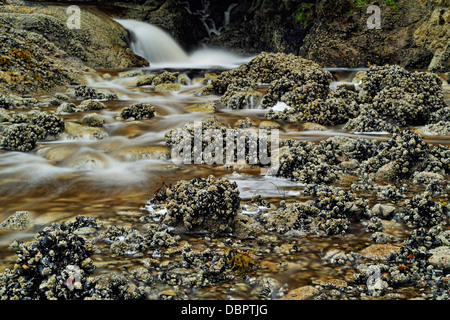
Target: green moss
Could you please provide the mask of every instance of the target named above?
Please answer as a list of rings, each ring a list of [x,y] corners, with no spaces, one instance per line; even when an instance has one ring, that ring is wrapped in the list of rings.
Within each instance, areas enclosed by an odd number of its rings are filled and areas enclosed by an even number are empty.
[[[303,27],[305,28],[307,25],[312,13],[311,9],[314,4],[312,3],[302,3],[296,13],[295,16],[296,21]]]
[[[391,7],[391,11],[394,13],[397,13],[397,5],[396,1],[392,0],[385,0],[386,5],[389,5]]]

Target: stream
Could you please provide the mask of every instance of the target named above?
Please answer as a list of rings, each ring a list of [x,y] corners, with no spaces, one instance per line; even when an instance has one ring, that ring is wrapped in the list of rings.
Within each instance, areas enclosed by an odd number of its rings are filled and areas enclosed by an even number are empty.
[[[124,70],[97,70],[96,74],[88,75],[88,85],[94,88],[110,90],[118,94],[120,100],[103,102],[107,108],[97,112],[107,120],[104,127],[107,137],[100,140],[89,137],[65,138],[55,141],[39,142],[37,148],[27,153],[0,150],[0,222],[17,211],[30,211],[33,226],[25,232],[0,231],[0,272],[13,267],[16,255],[9,248],[9,244],[15,239],[24,241],[31,240],[37,232],[47,225],[64,221],[81,215],[94,216],[109,224],[135,226],[137,222],[133,217],[141,214],[140,209],[162,184],[171,185],[178,181],[210,176],[225,177],[238,183],[242,205],[248,202],[255,193],[277,206],[281,200],[288,202],[301,201],[305,199],[301,192],[304,186],[288,180],[261,175],[260,171],[246,168],[231,170],[221,165],[177,165],[169,159],[160,155],[168,152],[164,139],[165,133],[186,123],[214,116],[220,121],[231,125],[238,120],[248,117],[257,124],[264,120],[265,109],[232,110],[223,108],[213,111],[202,109],[201,104],[220,101],[220,96],[204,96],[199,94],[203,84],[202,80],[206,72],[219,73],[249,61],[250,57],[239,57],[228,52],[206,49],[195,52],[182,61],[170,62],[159,61],[146,68],[126,70],[147,73],[160,73],[164,71],[175,71],[187,74],[189,83],[176,92],[156,92],[153,86],[136,86],[136,77],[121,77]],[[276,244],[282,251],[264,256],[262,264],[269,266],[259,272],[272,277],[292,288],[310,283],[310,279],[341,272],[323,264],[320,258],[329,247],[354,248],[363,248],[369,243],[367,235],[360,229],[356,228],[347,239],[316,239],[305,237],[297,240],[304,250],[283,254],[283,240]],[[356,134],[345,132],[341,126],[329,127],[324,131],[310,131],[288,123],[281,122],[280,137],[317,142],[339,134],[355,138],[361,137],[378,140],[387,140],[391,135],[374,133]],[[120,270],[142,264],[142,257],[125,259],[99,253],[94,256],[95,274]],[[148,102],[156,106],[156,116],[150,120],[126,121],[116,118],[122,108],[137,102]],[[244,282],[233,287],[228,284],[198,293],[198,297],[225,299],[253,298]],[[335,77],[332,88],[341,83],[351,82],[358,69],[329,69]],[[196,246],[221,247],[223,239],[211,239],[200,235],[183,238]],[[90,111],[59,115],[67,122],[79,122]],[[450,145],[450,137],[432,136],[424,136],[428,143]],[[258,246],[261,252],[275,244],[268,242],[262,244],[250,239],[244,246],[251,248]],[[336,185],[349,187],[352,181],[351,175]],[[446,102],[450,103],[450,86],[444,86]],[[68,88],[69,102],[80,103],[72,99],[72,88]],[[288,266],[280,271],[277,266],[283,260]],[[404,291],[405,297],[413,297],[415,293]],[[46,108],[47,112],[55,111],[57,106]],[[404,238],[407,234],[401,229],[397,232]],[[409,198],[413,195],[414,190],[410,188]],[[39,96],[39,100],[50,96]],[[364,195],[370,200],[370,195]],[[25,110],[11,110],[21,112]]]

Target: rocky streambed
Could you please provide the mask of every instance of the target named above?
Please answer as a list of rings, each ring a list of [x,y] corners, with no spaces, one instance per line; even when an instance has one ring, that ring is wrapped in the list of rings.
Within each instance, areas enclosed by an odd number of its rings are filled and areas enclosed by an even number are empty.
[[[449,299],[450,242],[449,219],[449,86],[445,75],[405,69],[396,65],[382,65],[359,69],[327,69],[310,60],[290,54],[264,52],[233,67],[216,66],[94,68],[85,71],[83,83],[70,84],[57,92],[30,91],[27,96],[6,92],[0,96],[0,206],[0,299],[328,299]],[[250,141],[233,140],[246,151],[243,159],[226,141],[228,132],[246,130],[279,134],[278,167],[263,162],[260,154],[251,153]],[[185,162],[175,160],[173,152],[181,140],[188,143],[179,155]],[[227,160],[227,151],[231,162],[208,162],[208,155]],[[30,56],[17,70],[37,60]],[[198,133],[204,138],[198,146],[195,140]]]

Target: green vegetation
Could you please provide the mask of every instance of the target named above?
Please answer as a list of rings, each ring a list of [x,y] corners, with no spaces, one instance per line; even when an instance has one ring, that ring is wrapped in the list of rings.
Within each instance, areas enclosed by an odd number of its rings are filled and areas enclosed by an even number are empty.
[[[353,0],[353,4],[354,6],[350,11],[349,13],[351,14],[354,12],[355,8],[360,8],[365,6],[369,4],[369,1],[367,0]],[[397,13],[398,5],[397,7],[397,2],[394,0],[385,0],[385,3],[386,5],[391,7],[391,11],[394,13]]]
[[[397,11],[397,4],[395,0],[385,0],[387,6],[388,4],[391,8],[391,11],[394,13],[398,12]]]
[[[295,16],[296,21],[297,21],[305,28],[307,25],[311,15],[311,9],[314,4],[312,3],[302,3],[299,8]]]

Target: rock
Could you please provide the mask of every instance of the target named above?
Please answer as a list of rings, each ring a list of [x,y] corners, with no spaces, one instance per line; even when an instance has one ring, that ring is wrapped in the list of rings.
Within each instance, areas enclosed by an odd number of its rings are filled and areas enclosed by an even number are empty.
[[[143,77],[143,71],[140,69],[136,70],[132,70],[120,72],[118,74],[119,78],[125,78],[138,77],[138,80],[142,75]]]
[[[8,112],[3,109],[0,109],[0,123],[7,122],[9,122],[11,119],[8,113]]]
[[[305,123],[301,123],[301,126],[302,130],[307,131],[325,131],[329,129],[327,127],[317,123],[309,122],[303,122]]]
[[[413,176],[413,182],[416,183],[430,183],[434,181],[436,181],[440,183],[444,183],[445,181],[445,177],[441,174],[433,172],[419,171],[421,172],[415,172]]]
[[[337,89],[341,88],[352,91],[357,92],[356,87],[354,83],[342,83],[337,86]]]
[[[223,95],[221,99],[221,103],[227,108],[234,109],[254,109],[258,106],[261,99],[263,95],[260,91],[232,91],[227,94]]]
[[[156,145],[152,146],[126,146],[118,150],[113,152],[111,155],[117,159],[121,161],[133,161],[145,159],[162,159],[166,160],[170,159],[171,155],[170,149],[165,146],[160,146]]]
[[[450,246],[442,246],[429,250],[432,255],[428,260],[432,265],[439,269],[448,270],[450,269]]]
[[[0,275],[0,285],[2,289],[2,299],[35,300],[47,299],[54,300],[81,300],[94,293],[89,290],[81,290],[90,286],[88,278],[95,268],[91,257],[94,253],[94,246],[92,242],[76,235],[74,231],[83,227],[90,227],[99,228],[94,218],[78,216],[75,221],[67,221],[59,225],[53,224],[40,231],[30,243],[14,242],[12,245],[17,256],[13,271],[8,269]]]
[[[15,125],[8,126],[3,133],[3,137],[0,143],[0,147],[6,150],[15,151],[20,151],[25,152],[30,151],[34,149],[38,140],[42,140],[45,135],[45,130],[35,125],[27,124],[13,124]]]
[[[403,224],[390,220],[382,220],[383,226],[383,231],[387,234],[395,237],[399,237],[402,235],[404,228]]]
[[[189,106],[188,109],[189,112],[196,112],[211,113],[215,111],[216,109],[216,103],[214,102],[208,102],[206,103],[194,104]]]
[[[154,89],[157,92],[164,92],[179,91],[181,88],[180,84],[176,83],[162,83],[157,85],[156,85]]]
[[[399,131],[399,126],[395,125],[388,122],[381,117],[378,112],[373,109],[367,108],[361,108],[359,115],[355,118],[349,119],[349,121],[344,125],[343,129],[348,130],[354,132],[395,132]]]
[[[74,91],[74,95],[75,99],[82,100],[88,99],[89,100],[118,100],[118,98],[117,94],[109,90],[96,89],[85,85],[81,85],[76,87]]]
[[[65,123],[63,119],[51,114],[41,113],[32,120],[32,124],[36,125],[44,130],[44,135],[57,135],[61,133],[65,130]]]
[[[101,110],[106,109],[106,107],[104,103],[99,101],[96,101],[92,99],[88,99],[81,102],[81,103],[77,108],[77,112],[88,111]]]
[[[167,225],[184,229],[191,232],[205,231],[220,234],[234,231],[234,223],[240,204],[239,191],[235,182],[231,183],[227,178],[216,178],[210,176],[205,179],[201,178],[188,181],[180,181],[172,187],[168,188],[163,187],[159,193],[155,194],[155,197],[149,201],[150,204],[163,201],[167,201],[167,213],[164,218],[164,221]]]
[[[189,85],[190,81],[189,77],[185,74],[180,74],[177,78],[176,82],[180,84],[180,85],[184,85],[185,86]]]
[[[367,71],[363,70],[359,71],[355,74],[355,75],[352,80],[353,82],[360,83],[362,80],[366,75]]]
[[[388,219],[392,218],[395,212],[396,212],[396,208],[393,206],[382,204],[376,203],[371,210],[371,214],[375,216],[379,217],[383,219]]]
[[[156,74],[144,74],[146,75],[139,76],[137,79],[137,86],[143,86],[152,85],[153,83],[153,81],[156,76]]]
[[[56,147],[52,146],[40,147],[40,148],[36,150],[36,154],[40,156],[44,157],[49,160],[57,162],[65,159],[77,152],[78,148],[73,146],[74,145],[63,145]]]
[[[424,165],[424,161],[428,161],[431,159],[430,154],[432,151],[421,135],[414,133],[407,129],[397,133],[393,134],[392,138],[385,143],[380,144],[376,155],[368,159],[362,165],[363,172],[370,174],[374,174],[374,176],[394,181],[399,179],[410,178],[415,171],[417,167]]]
[[[316,288],[312,286],[303,286],[290,291],[284,296],[280,299],[283,300],[308,300],[319,294],[319,290]]]
[[[429,124],[436,123],[443,121],[447,122],[450,121],[450,106],[448,106],[440,109],[430,114],[430,117],[428,121]]]
[[[415,196],[411,199],[409,199],[404,202],[402,210],[398,214],[398,218],[410,228],[426,227],[427,228],[437,226],[446,223],[447,215],[447,210],[445,206],[438,202],[435,202],[432,196],[428,191]]]
[[[251,217],[247,215],[237,215],[235,222],[234,235],[239,239],[246,239],[251,237],[255,237],[259,234],[261,234],[264,230],[261,226],[256,220]]]
[[[7,230],[25,230],[29,228],[31,224],[31,222],[30,215],[28,211],[16,211],[15,213],[2,222],[0,224],[0,229]]]
[[[179,75],[179,73],[177,72],[170,72],[166,71],[156,76],[155,76],[153,80],[153,84],[156,86],[160,84],[169,83],[174,83],[177,79]]]
[[[211,95],[215,93],[215,91],[214,86],[210,84],[211,85],[206,85],[202,87],[199,93],[201,95]]]
[[[3,92],[38,93],[45,93],[62,91],[69,85],[86,83],[83,72],[94,72],[93,68],[118,68],[148,65],[146,61],[132,52],[128,47],[126,42],[128,35],[125,29],[106,15],[90,8],[84,8],[81,16],[81,29],[71,29],[67,27],[68,17],[65,6],[43,5],[36,3],[32,7],[19,4],[11,6],[3,6],[0,15],[0,24],[9,31],[0,35],[4,50],[0,54],[2,62],[8,66],[4,71],[0,71],[0,86]]]
[[[64,102],[57,108],[56,113],[57,114],[59,115],[74,112],[80,111],[82,110],[77,110],[77,108],[75,104],[73,103]]]
[[[445,107],[446,105],[443,94],[442,83],[442,79],[435,74],[423,72],[410,72],[403,68],[395,65],[387,65],[383,66],[371,66],[362,81],[358,98],[361,102],[369,104],[369,108],[376,110],[381,117],[391,118],[398,126],[419,125],[425,124],[433,112]]]
[[[386,260],[392,255],[400,252],[401,247],[391,244],[373,244],[360,251],[359,252],[363,258],[382,261]]]
[[[132,118],[135,120],[140,120],[153,118],[155,115],[155,107],[149,103],[137,103],[126,107],[120,112],[120,116],[124,119],[128,119]]]
[[[206,72],[204,75],[205,78],[209,80],[213,80],[213,79],[217,78],[218,74],[217,76],[217,73],[213,72]]]
[[[281,125],[278,123],[274,121],[266,120],[262,120],[259,125],[259,129],[281,129]]]
[[[65,130],[62,134],[62,137],[68,139],[81,139],[98,140],[106,138],[108,135],[106,131],[102,128],[94,127],[87,127],[77,123],[73,122],[66,122]]]
[[[102,116],[96,113],[91,113],[93,114],[89,114],[83,117],[81,121],[82,125],[92,127],[103,127],[106,121],[105,120]]]
[[[431,124],[427,124],[423,130],[425,134],[439,135],[442,136],[449,136],[450,134],[450,121],[439,121],[439,122]]]
[[[352,160],[340,162],[340,166],[345,169],[353,170],[359,167],[359,163],[356,159],[352,159]]]
[[[341,279],[329,278],[324,279],[320,278],[318,279],[316,279],[312,280],[312,283],[323,287],[342,288],[346,288],[348,285],[347,281]]]
[[[236,121],[233,127],[236,129],[246,129],[255,128],[257,127],[255,123],[248,117],[244,118],[246,119],[240,119]]]
[[[414,31],[414,40],[419,46],[424,47],[433,52],[433,57],[428,67],[428,71],[439,73],[448,72],[450,69],[450,47],[448,44],[450,41],[450,32],[446,24],[450,18],[450,10],[446,1],[436,1],[430,9],[430,13],[427,14],[421,22],[420,26]]]

